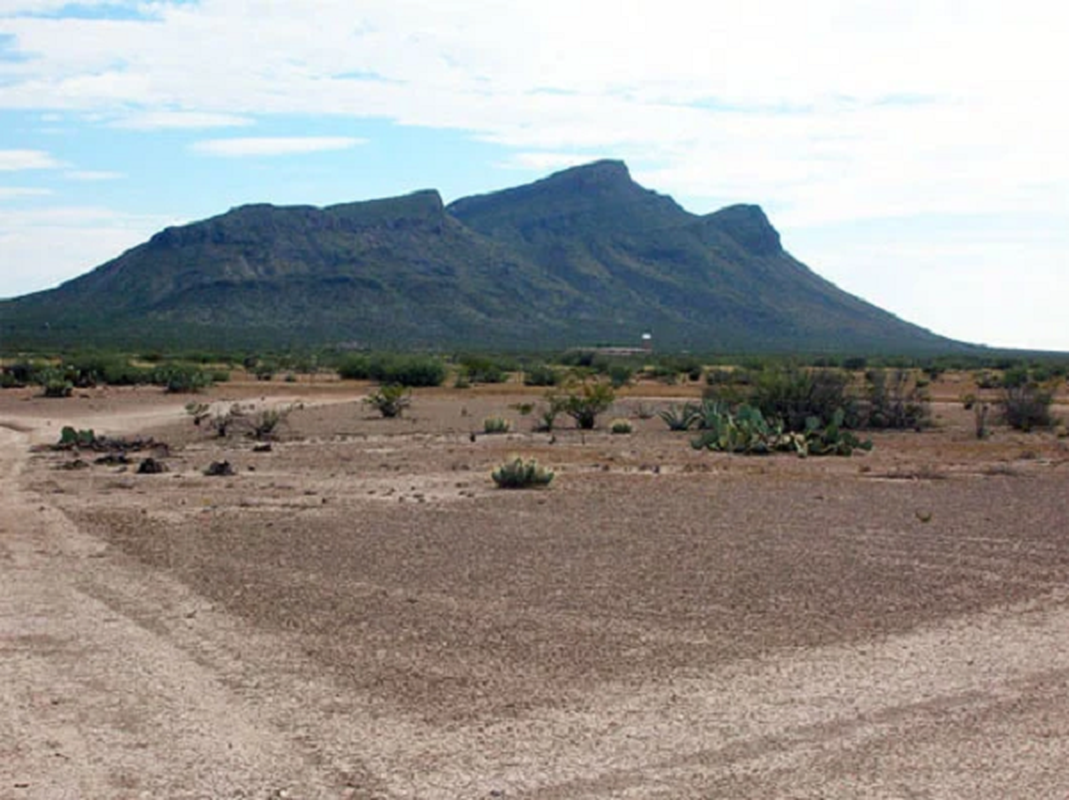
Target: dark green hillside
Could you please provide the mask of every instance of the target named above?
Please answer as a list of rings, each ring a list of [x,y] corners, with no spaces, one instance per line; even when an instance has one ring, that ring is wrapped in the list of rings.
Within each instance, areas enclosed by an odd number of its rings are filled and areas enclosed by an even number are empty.
[[[436,191],[325,208],[252,205],[204,221],[165,230],[101,267],[56,289],[0,303],[0,345],[54,347],[82,345],[268,347],[355,342],[373,346],[544,348],[605,342],[635,343],[643,331],[652,331],[659,346],[705,350],[827,350],[915,352],[953,349],[958,345],[898,319],[836,288],[787,255],[766,216],[756,206],[733,206],[702,218],[632,181],[624,163],[605,161],[561,172],[531,185],[457,201],[445,209]]]

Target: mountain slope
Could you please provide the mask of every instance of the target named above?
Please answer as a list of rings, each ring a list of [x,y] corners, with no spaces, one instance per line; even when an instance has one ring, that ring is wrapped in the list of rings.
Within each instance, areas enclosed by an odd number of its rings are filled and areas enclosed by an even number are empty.
[[[669,198],[637,185],[622,162],[604,161],[564,171],[529,185],[456,201],[446,209],[436,191],[324,208],[248,205],[204,221],[165,230],[101,267],[56,289],[0,303],[0,333],[7,344],[58,346],[76,344],[270,346],[356,342],[374,346],[538,348],[609,342],[634,343],[643,331],[652,331],[658,344],[702,350],[943,350],[955,345],[839,290],[785,253],[774,228],[757,206],[733,206],[704,217],[688,213]]]

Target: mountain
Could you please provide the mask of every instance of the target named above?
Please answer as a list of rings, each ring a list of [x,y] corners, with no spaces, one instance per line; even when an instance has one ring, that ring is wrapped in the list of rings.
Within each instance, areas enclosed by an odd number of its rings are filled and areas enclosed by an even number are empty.
[[[6,347],[79,345],[269,347],[355,342],[378,347],[485,347],[527,349],[603,343],[632,344],[648,330],[660,346],[707,351],[936,351],[961,346],[904,321],[842,291],[791,257],[782,247],[779,236],[759,206],[736,205],[702,217],[686,211],[668,197],[637,185],[622,162],[603,161],[567,170],[525,186],[459,200],[446,207],[435,190],[400,197],[326,207],[249,205],[201,222],[168,229],[91,272],[54,289],[0,303],[0,335]]]

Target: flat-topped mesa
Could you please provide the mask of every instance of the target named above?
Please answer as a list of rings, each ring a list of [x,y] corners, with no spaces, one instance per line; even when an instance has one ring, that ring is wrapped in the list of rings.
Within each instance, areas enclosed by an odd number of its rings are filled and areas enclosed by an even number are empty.
[[[440,228],[445,219],[444,203],[437,190],[421,190],[405,196],[340,204],[323,208],[312,206],[278,206],[270,204],[252,204],[236,207],[219,216],[182,226],[170,227],[154,235],[148,245],[158,247],[177,247],[205,243],[218,244],[252,242],[260,243],[310,231],[343,230],[354,231],[378,227],[394,229],[431,226]]]
[[[703,224],[715,227],[725,233],[751,253],[755,255],[774,255],[783,252],[779,234],[770,222],[759,205],[737,204],[722,209],[702,218]]]

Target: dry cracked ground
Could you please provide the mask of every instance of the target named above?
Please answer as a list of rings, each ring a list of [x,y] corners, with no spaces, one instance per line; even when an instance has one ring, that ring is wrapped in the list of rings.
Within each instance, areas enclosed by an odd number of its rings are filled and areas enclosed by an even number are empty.
[[[180,400],[149,390],[93,390],[65,400],[43,400],[15,390],[0,393],[0,798],[786,798],[1069,798],[1069,447],[1051,433],[1020,435],[1003,429],[978,442],[954,385],[943,385],[933,431],[877,435],[873,453],[840,459],[748,458],[696,452],[648,411],[671,401],[661,386],[632,391],[608,416],[632,416],[635,433],[535,434],[516,404],[539,399],[516,386],[417,392],[409,418],[377,420],[360,403],[360,384],[234,384],[215,388],[205,401],[283,407],[301,401],[268,453],[238,435],[222,441],[193,426]],[[163,475],[138,475],[131,465],[93,463],[99,454],[47,451],[64,424],[119,436],[149,435],[172,444]],[[558,475],[545,491],[496,491],[488,472],[512,453],[537,457]],[[515,433],[472,437],[490,414],[510,417]],[[206,477],[204,467],[226,459],[232,476]]]

